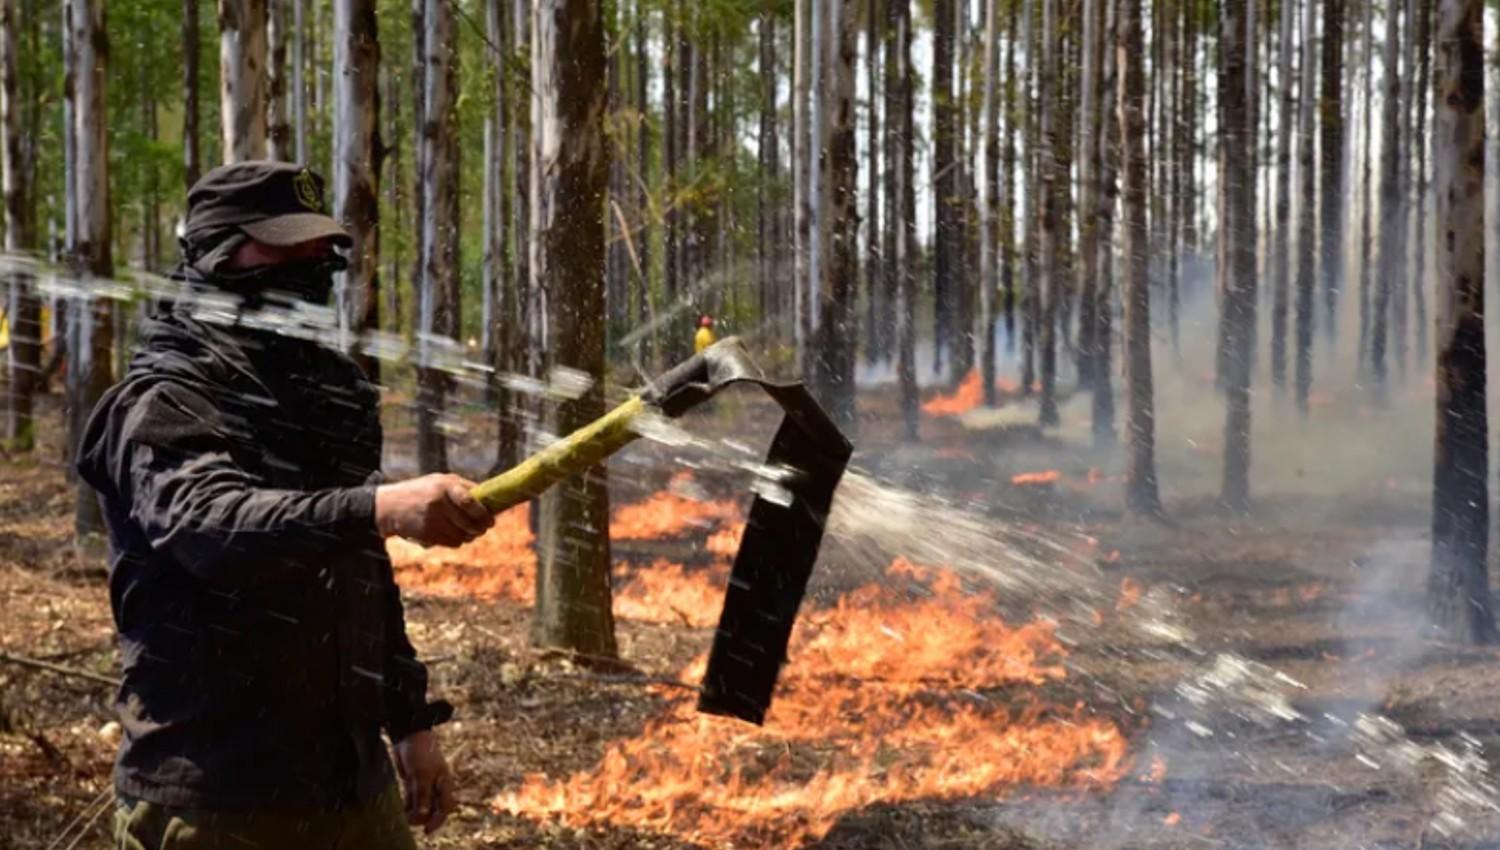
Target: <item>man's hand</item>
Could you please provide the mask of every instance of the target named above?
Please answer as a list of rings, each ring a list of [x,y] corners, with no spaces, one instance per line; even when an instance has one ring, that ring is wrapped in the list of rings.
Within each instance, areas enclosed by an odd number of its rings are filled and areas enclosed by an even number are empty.
[[[376,526],[383,536],[401,536],[424,546],[458,546],[483,534],[494,521],[490,513],[469,495],[474,483],[453,474],[431,474],[399,483],[379,486],[376,490],[375,509]]]
[[[412,733],[394,745],[396,767],[403,785],[406,815],[409,824],[423,826],[425,833],[430,835],[442,826],[456,806],[452,776],[443,755],[435,733],[431,729]]]

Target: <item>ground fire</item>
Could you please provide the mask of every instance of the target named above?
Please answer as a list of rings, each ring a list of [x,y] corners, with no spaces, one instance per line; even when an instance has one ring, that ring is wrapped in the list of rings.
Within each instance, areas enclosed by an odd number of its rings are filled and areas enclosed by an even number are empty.
[[[1066,679],[1066,651],[1045,621],[1010,626],[997,616],[995,596],[965,583],[956,572],[897,559],[886,568],[883,581],[849,590],[828,604],[811,604],[799,622],[772,712],[764,729],[695,713],[692,699],[674,687],[658,688],[665,706],[636,737],[610,744],[599,764],[570,776],[536,776],[492,801],[497,811],[580,826],[631,826],[713,846],[787,846],[822,835],[844,812],[871,803],[997,795],[1021,787],[1105,788],[1130,771],[1126,737],[1112,721],[1093,716],[1081,705],[1052,703],[1045,686]],[[714,626],[733,549],[744,524],[732,503],[697,502],[667,490],[616,509],[611,522],[634,537],[649,529],[654,538],[705,537],[712,564],[694,569],[660,559],[645,565],[619,564],[615,614],[624,618],[705,628]],[[534,565],[526,550],[524,508],[471,545],[451,550],[392,545],[398,578],[407,591],[527,599]],[[675,675],[688,683],[702,677],[703,656]],[[506,581],[479,581],[487,570],[509,577]]]

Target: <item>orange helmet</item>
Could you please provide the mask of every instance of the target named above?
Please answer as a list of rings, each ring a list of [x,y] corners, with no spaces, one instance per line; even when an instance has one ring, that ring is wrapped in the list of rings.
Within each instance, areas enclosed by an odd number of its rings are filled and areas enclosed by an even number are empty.
[[[705,314],[700,317],[699,325],[700,327],[709,328],[713,326],[715,320],[709,315]]]

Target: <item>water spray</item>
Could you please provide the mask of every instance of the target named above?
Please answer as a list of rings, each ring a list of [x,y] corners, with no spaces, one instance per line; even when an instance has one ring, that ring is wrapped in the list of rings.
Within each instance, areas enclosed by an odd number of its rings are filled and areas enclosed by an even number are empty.
[[[699,699],[698,710],[763,723],[800,604],[818,554],[833,499],[853,447],[802,383],[768,382],[737,340],[729,337],[651,381],[648,387],[594,422],[554,442],[516,466],[475,486],[471,495],[494,514],[538,496],[557,482],[583,473],[653,429],[653,418],[677,419],[731,385],[744,383],[761,387],[786,413],[770,448],[765,465],[783,471],[777,493],[757,492],[734,564]]]

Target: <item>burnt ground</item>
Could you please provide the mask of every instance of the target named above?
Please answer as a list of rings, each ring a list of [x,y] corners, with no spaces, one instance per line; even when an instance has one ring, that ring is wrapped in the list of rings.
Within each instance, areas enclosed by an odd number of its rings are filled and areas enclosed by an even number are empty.
[[[1427,765],[1409,772],[1360,762],[1345,725],[1361,713],[1380,713],[1402,725],[1416,745],[1500,745],[1500,654],[1493,648],[1458,648],[1427,641],[1416,626],[1426,562],[1425,481],[1378,472],[1371,486],[1338,485],[1342,497],[1269,486],[1250,517],[1224,517],[1201,490],[1165,488],[1171,525],[1124,523],[1117,514],[1118,489],[1107,457],[1092,455],[1068,428],[1049,438],[1024,425],[1000,422],[968,430],[954,420],[925,420],[921,447],[899,447],[888,424],[892,417],[862,425],[857,463],[874,474],[970,499],[998,515],[1085,530],[1097,538],[1106,581],[1136,584],[1149,598],[1168,599],[1197,637],[1191,649],[1161,645],[1128,630],[1104,629],[1072,636],[1072,676],[1057,694],[1117,723],[1129,737],[1134,764],[1109,790],[1000,788],[980,799],[930,800],[850,809],[815,846],[824,848],[1345,847],[1489,846],[1499,835],[1491,822],[1449,838],[1431,825],[1442,804],[1443,774]],[[462,784],[460,810],[449,826],[421,846],[437,848],[602,848],[691,846],[641,829],[573,828],[494,813],[488,802],[534,772],[560,777],[593,766],[609,743],[638,733],[663,697],[636,684],[609,682],[527,648],[528,610],[514,603],[415,597],[407,602],[412,638],[432,666],[435,691],[457,703],[460,720],[444,729],[445,744]],[[108,686],[0,662],[0,847],[106,847],[108,774],[113,748]],[[71,496],[50,444],[34,459],[0,459],[0,650],[109,676],[117,665],[99,554],[76,550],[71,535]],[[1214,708],[1189,725],[1177,688],[1228,651],[1280,671],[1303,686],[1288,690],[1304,722],[1275,725],[1231,705]],[[620,651],[639,671],[671,677],[708,644],[707,630],[620,621]],[[660,486],[677,463],[650,449],[634,455],[614,481],[621,502]],[[772,413],[751,404],[719,410],[696,423],[707,431],[775,420]],[[1182,455],[1163,449],[1163,480],[1206,454],[1198,443]],[[1055,485],[1013,486],[1011,475],[1054,468],[1064,475]],[[649,558],[676,544],[679,560],[691,560],[694,543],[654,544],[634,554]],[[876,393],[868,406],[890,414],[891,399]],[[820,572],[858,571],[860,565],[829,563]]]

